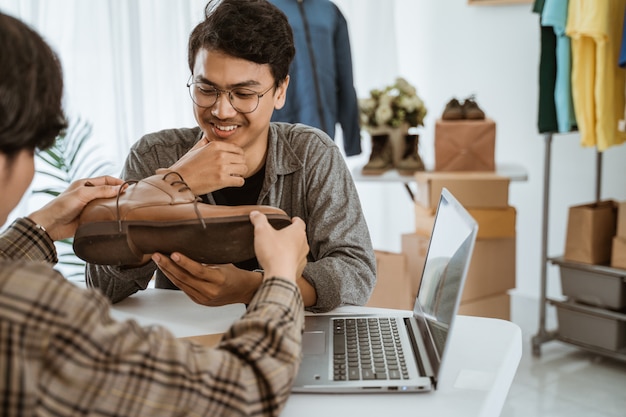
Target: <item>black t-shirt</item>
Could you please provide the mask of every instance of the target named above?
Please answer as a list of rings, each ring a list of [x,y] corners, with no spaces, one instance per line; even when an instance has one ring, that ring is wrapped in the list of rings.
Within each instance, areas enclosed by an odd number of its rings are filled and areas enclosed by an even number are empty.
[[[265,164],[257,173],[246,179],[243,187],[227,187],[213,192],[212,194],[217,205],[235,206],[246,205],[256,205],[262,188],[265,175]]]
[[[265,175],[265,164],[259,171],[250,177],[245,179],[245,184],[241,187],[227,187],[213,192],[212,195],[217,205],[229,206],[252,205],[256,205],[262,188]],[[254,270],[260,268],[256,257],[248,260],[233,264],[238,268],[248,270]],[[201,197],[204,202],[208,202],[206,195]]]

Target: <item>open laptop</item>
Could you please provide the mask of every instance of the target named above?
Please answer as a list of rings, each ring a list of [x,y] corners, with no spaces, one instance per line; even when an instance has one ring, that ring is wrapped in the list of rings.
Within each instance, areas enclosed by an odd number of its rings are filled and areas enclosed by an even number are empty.
[[[310,315],[305,317],[305,331],[303,337],[303,359],[292,392],[327,393],[418,392],[436,389],[439,373],[445,354],[450,332],[457,312],[475,241],[478,227],[475,221],[445,187],[441,193],[420,285],[411,318],[398,315]]]

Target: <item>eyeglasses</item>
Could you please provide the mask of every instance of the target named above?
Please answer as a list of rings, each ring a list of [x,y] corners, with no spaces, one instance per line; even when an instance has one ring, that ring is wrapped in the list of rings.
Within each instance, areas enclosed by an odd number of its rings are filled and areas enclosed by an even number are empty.
[[[198,107],[207,108],[213,107],[221,94],[226,93],[233,108],[240,113],[244,114],[254,112],[258,107],[261,98],[273,88],[273,85],[263,92],[259,93],[253,90],[243,87],[239,87],[229,90],[222,90],[203,82],[188,82],[187,85],[192,100]]]

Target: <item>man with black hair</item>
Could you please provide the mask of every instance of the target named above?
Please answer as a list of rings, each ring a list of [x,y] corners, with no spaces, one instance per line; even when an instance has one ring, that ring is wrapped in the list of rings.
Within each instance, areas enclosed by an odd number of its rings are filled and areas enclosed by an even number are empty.
[[[180,172],[196,195],[201,196],[205,203],[223,205],[267,205],[280,208],[289,215],[300,217],[306,224],[310,250],[307,266],[297,281],[306,307],[313,312],[327,311],[342,305],[362,305],[367,302],[375,283],[375,259],[370,237],[353,180],[339,149],[327,134],[318,129],[303,125],[270,122],[273,112],[284,105],[289,81],[289,69],[295,53],[292,31],[285,14],[266,0],[212,0],[206,7],[204,20],[193,29],[188,43],[189,90],[197,127],[190,129],[170,129],[146,135],[133,145],[121,175],[125,180],[138,180],[153,175],[157,169],[168,168]],[[114,303],[146,288],[156,272],[155,287],[176,289],[173,281],[182,277],[195,283],[195,288],[204,294],[199,301],[207,305],[222,305],[230,303],[248,303],[262,281],[263,273],[255,258],[237,264],[203,265],[181,255],[166,259],[157,267],[153,262],[134,268],[88,264],[86,281],[101,289]]]

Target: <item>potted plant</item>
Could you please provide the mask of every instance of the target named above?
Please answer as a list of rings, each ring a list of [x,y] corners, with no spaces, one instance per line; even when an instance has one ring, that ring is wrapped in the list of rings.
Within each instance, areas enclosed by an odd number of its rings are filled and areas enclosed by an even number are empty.
[[[42,196],[46,201],[59,195],[74,181],[78,179],[103,175],[111,175],[115,168],[113,163],[102,159],[97,151],[99,146],[90,141],[92,131],[92,127],[90,123],[80,118],[70,121],[68,128],[62,131],[56,139],[54,145],[47,149],[36,153],[36,171],[33,185],[38,188],[33,188],[32,194]],[[66,277],[70,279],[75,279],[83,276],[85,263],[74,254],[72,247],[73,237],[55,242],[59,260],[58,265]]]
[[[381,89],[374,89],[370,91],[370,97],[359,100],[360,125],[368,132],[372,140],[372,153],[369,161],[363,168],[363,174],[380,174],[394,167],[403,175],[410,175],[417,170],[424,170],[424,165],[418,153],[418,134],[409,134],[409,129],[424,126],[424,120],[427,110],[422,100],[417,94],[417,90],[405,78],[397,77],[394,83]]]

